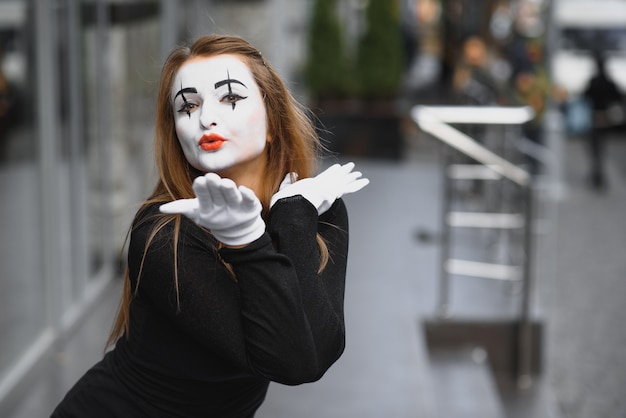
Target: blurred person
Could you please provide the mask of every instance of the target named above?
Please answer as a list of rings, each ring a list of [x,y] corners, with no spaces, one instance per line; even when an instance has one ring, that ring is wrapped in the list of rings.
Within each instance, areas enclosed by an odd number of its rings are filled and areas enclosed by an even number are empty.
[[[404,54],[405,64],[405,69],[409,69],[419,52],[419,47],[417,23],[417,14],[416,9],[417,5],[415,0],[403,0],[400,4],[401,9],[400,18],[400,28]]]
[[[618,104],[623,100],[623,96],[615,83],[606,72],[604,56],[600,53],[595,53],[594,58],[596,66],[596,72],[589,81],[583,93],[584,97],[589,101],[592,112],[592,125],[590,131],[587,136],[589,145],[590,165],[590,180],[591,186],[595,189],[601,189],[606,187],[606,176],[604,172],[604,146],[605,138],[610,128],[612,127],[610,113],[611,106]]]
[[[453,89],[462,102],[477,105],[494,105],[500,101],[501,93],[497,82],[490,72],[490,63],[488,47],[485,41],[479,36],[472,35],[466,38],[462,44],[462,53],[461,58],[455,68],[453,79]]]
[[[509,94],[506,101],[508,105],[521,106],[529,106],[534,112],[533,118],[522,126],[522,131],[525,138],[530,141],[530,147],[534,144],[544,146],[544,120],[551,88],[548,73],[545,66],[545,43],[539,38],[530,37],[525,31],[537,23],[532,12],[532,7],[521,15],[519,10],[510,39],[504,50],[511,69],[510,81],[508,85]],[[544,167],[534,156],[525,155],[524,160],[527,167],[531,174],[540,174]]]
[[[158,94],[156,152],[159,179],[155,190],[139,209],[131,226],[128,260],[121,303],[108,343],[115,346],[72,387],[51,417],[252,417],[264,400],[270,381],[295,385],[318,380],[343,352],[345,341],[343,304],[348,244],[348,215],[341,195],[358,191],[369,182],[349,164],[333,166],[313,177],[320,142],[311,121],[258,50],[241,38],[212,35],[198,38],[190,47],[178,47],[170,54],[163,67]]]
[[[533,65],[519,69],[517,73],[513,75],[513,83],[515,98],[512,103],[522,106],[528,106],[533,110],[534,114],[533,118],[522,126],[522,131],[525,138],[538,145],[544,145],[543,130],[544,119],[547,101],[547,96],[549,93],[549,84],[547,78],[544,73],[539,67]],[[527,167],[531,174],[540,174],[542,170],[542,166],[535,157],[528,155],[525,158]]]

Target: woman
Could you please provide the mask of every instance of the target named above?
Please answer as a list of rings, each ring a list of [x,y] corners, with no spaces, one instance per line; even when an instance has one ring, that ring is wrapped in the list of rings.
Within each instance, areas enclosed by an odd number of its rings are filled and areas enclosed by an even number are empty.
[[[313,127],[275,72],[256,49],[240,38],[216,35],[199,38],[190,48],[180,47],[169,56],[162,71],[158,96],[156,147],[159,181],[152,195],[139,209],[131,229],[127,271],[120,308],[108,343],[116,346],[77,382],[51,416],[60,417],[252,417],[264,399],[270,381],[293,385],[318,380],[342,353],[344,346],[343,298],[348,244],[347,212],[340,196],[363,188],[368,181],[352,170],[354,164],[336,165],[312,178],[319,144]]]

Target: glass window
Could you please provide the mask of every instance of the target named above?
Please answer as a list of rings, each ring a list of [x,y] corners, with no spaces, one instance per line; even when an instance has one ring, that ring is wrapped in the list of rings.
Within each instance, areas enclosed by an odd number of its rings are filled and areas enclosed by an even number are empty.
[[[146,8],[142,13],[140,7],[130,8],[135,14],[133,19],[118,21],[113,20],[110,33],[111,57],[111,130],[113,186],[115,235],[113,241],[117,252],[122,246],[124,238],[139,204],[146,198],[156,184],[153,149],[157,91],[161,65],[160,56],[160,21],[155,9],[149,8],[150,3],[142,5]]]
[[[88,181],[89,244],[92,276],[103,266],[109,256],[120,257],[126,234],[138,205],[145,199],[154,184],[153,154],[152,149],[154,128],[156,93],[160,69],[160,39],[158,9],[153,3],[143,2],[113,3],[107,12],[108,26],[104,34],[98,32],[97,14],[86,13],[87,19],[83,23],[84,90],[86,164]]]
[[[40,197],[37,144],[35,126],[35,113],[36,93],[34,89],[32,24],[29,20],[27,1],[0,2],[0,196],[0,275],[0,378],[45,327],[46,310],[42,259],[40,212],[42,205]]]

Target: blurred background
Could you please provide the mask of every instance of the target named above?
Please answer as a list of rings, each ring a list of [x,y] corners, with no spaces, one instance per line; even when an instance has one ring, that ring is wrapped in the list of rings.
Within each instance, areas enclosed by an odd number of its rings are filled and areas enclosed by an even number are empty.
[[[361,192],[345,197],[351,217],[351,241],[346,300],[347,346],[345,354],[320,382],[293,388],[273,384],[258,417],[565,417],[625,417],[626,347],[626,256],[626,99],[610,102],[601,127],[585,90],[597,72],[596,57],[604,57],[607,76],[626,93],[626,0],[0,0],[0,359],[0,417],[46,418],[68,389],[101,356],[119,298],[125,237],[134,213],[155,183],[153,148],[155,101],[160,67],[172,47],[206,33],[238,34],[253,43],[282,75],[297,99],[313,111],[328,152],[322,163],[352,160],[372,183]],[[602,136],[600,152],[590,144],[594,133]],[[599,163],[603,181],[593,176]]]

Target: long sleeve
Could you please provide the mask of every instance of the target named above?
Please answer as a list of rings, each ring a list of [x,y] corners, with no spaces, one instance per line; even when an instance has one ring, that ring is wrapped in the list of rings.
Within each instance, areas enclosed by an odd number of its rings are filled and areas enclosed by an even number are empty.
[[[144,256],[144,249],[154,222],[138,222],[132,233],[129,254],[131,282],[134,288],[140,276],[138,295],[133,302],[136,314],[131,316],[131,337],[142,352],[150,352],[152,342],[163,334],[173,336],[158,351],[160,355],[169,350],[173,362],[181,363],[176,368],[190,368],[191,358],[218,357],[242,371],[270,380],[288,384],[296,384],[317,380],[342,353],[344,345],[343,303],[348,242],[347,214],[341,199],[319,219],[315,208],[302,197],[282,199],[272,208],[267,223],[267,232],[260,238],[244,248],[215,250],[210,234],[187,219],[182,219],[177,251],[178,269],[178,294],[175,290],[173,228],[171,223],[159,231]],[[330,260],[324,270],[318,274],[320,261],[316,236],[319,232],[330,251]],[[142,319],[141,312],[157,311],[163,318],[159,320],[147,316]],[[158,215],[146,215],[145,219],[157,219]],[[234,275],[230,274],[224,262],[232,268]],[[151,331],[146,323],[154,324]],[[214,365],[206,368],[214,371]],[[180,356],[181,351],[188,356]]]
[[[280,200],[272,209],[267,229],[276,247],[266,245],[261,249],[254,245],[244,250],[221,250],[225,260],[231,262],[239,279],[247,347],[251,360],[263,375],[268,372],[264,368],[281,369],[281,383],[293,384],[317,380],[342,353],[345,339],[343,313],[343,304],[348,243],[347,216],[343,202],[339,200],[320,220],[314,207],[301,196]],[[331,255],[331,259],[325,269],[319,274],[320,258],[316,236],[318,232],[324,239]],[[269,295],[272,299],[266,299],[260,295]]]

